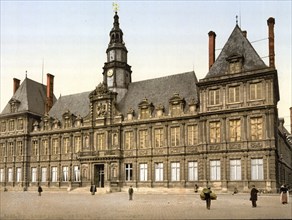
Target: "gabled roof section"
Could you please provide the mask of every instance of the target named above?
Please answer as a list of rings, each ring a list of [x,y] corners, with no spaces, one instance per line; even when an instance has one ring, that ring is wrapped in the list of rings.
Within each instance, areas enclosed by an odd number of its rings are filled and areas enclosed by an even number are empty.
[[[93,91],[88,91],[90,92],[86,92],[75,94],[64,96],[62,96],[58,99],[49,112],[49,116],[62,120],[62,116],[66,111],[70,111],[73,115],[84,117],[88,115],[90,110],[90,105],[89,94]]]
[[[46,93],[46,86],[42,84],[32,80],[28,78],[25,78],[25,79],[19,87],[8,103],[5,107],[2,112],[2,114],[10,114],[10,101],[13,100],[17,100],[19,103],[17,112],[22,112],[26,111],[42,115],[43,114],[45,113]],[[54,97],[54,102],[56,99],[54,95]]]
[[[246,37],[243,34],[241,29],[236,25],[228,40],[224,46],[221,52],[209,71],[205,78],[220,76],[226,74],[228,71],[229,64],[226,59],[230,58],[233,56],[241,56],[244,58],[243,65],[243,70],[246,71],[254,70],[263,68],[267,68],[267,66],[260,57]]]
[[[157,108],[161,103],[168,114],[169,100],[176,93],[178,93],[180,97],[184,98],[188,104],[193,99],[198,103],[198,96],[196,84],[197,79],[194,71],[190,72],[179,74],[153,79],[143,81],[135,82],[129,84],[128,90],[124,98],[118,103],[117,107],[120,112],[125,116],[126,116],[129,109],[132,108],[137,115],[138,111],[138,106],[145,98]]]

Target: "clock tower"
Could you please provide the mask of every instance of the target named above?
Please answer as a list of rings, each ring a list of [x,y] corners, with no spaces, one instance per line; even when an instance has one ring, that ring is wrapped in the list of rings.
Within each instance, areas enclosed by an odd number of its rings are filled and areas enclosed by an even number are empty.
[[[127,91],[128,86],[131,82],[131,72],[132,74],[131,67],[127,63],[127,54],[128,52],[125,46],[123,39],[123,33],[119,26],[119,17],[116,10],[115,13],[113,27],[109,34],[110,40],[108,47],[106,51],[107,57],[107,61],[104,65],[103,70],[103,76],[104,82],[107,86],[109,90],[118,93],[117,100],[118,102],[123,98]]]

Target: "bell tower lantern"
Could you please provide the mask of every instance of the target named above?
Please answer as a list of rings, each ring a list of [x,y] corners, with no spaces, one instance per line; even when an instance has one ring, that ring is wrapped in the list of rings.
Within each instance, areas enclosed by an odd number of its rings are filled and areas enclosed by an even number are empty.
[[[106,52],[107,56],[107,61],[104,65],[103,70],[103,74],[104,84],[106,84],[109,90],[118,93],[117,97],[117,101],[121,100],[127,92],[128,86],[131,82],[131,72],[132,74],[131,67],[127,63],[127,54],[128,52],[126,48],[125,44],[123,40],[123,33],[119,26],[119,17],[116,9],[115,11],[113,27],[109,33],[110,39]]]

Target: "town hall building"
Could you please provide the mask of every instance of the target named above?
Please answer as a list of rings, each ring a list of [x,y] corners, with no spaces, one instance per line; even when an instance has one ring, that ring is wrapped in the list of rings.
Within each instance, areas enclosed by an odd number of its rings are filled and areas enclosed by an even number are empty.
[[[284,120],[278,117],[277,103],[280,99],[274,49],[274,18],[268,18],[269,48],[269,65],[265,64],[247,38],[247,34],[236,24],[223,49],[215,61],[215,32],[209,31],[209,71],[203,79],[198,80],[194,71],[141,81],[132,82],[132,70],[126,59],[128,51],[123,40],[123,33],[120,27],[118,15],[115,11],[113,26],[109,34],[110,39],[102,72],[104,81],[82,93],[63,96],[57,99],[54,94],[54,75],[47,73],[47,86],[26,77],[21,84],[19,79],[13,79],[14,84],[12,97],[0,114],[0,188],[10,190],[35,190],[38,185],[48,189],[72,189],[94,185],[111,191],[119,191],[131,185],[137,188],[193,188],[195,184],[201,187],[209,186],[218,191],[226,192],[237,188],[240,192],[248,191],[252,184],[268,192],[274,192],[284,183],[292,183],[292,137],[284,127]]]

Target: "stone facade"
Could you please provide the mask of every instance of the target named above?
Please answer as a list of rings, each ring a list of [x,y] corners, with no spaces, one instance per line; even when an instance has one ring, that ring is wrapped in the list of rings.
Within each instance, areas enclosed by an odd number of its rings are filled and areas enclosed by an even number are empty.
[[[123,41],[123,33],[119,26],[119,18],[116,12],[114,19],[114,25],[110,33],[110,41],[107,51],[107,61],[103,68],[103,81],[92,91],[55,98],[53,94],[53,76],[48,74],[47,87],[27,78],[20,84],[20,80],[14,79],[14,95],[0,115],[0,187],[15,189],[29,189],[40,185],[53,189],[63,189],[88,186],[93,183],[110,191],[118,191],[130,185],[137,187],[193,188],[195,184],[203,187],[208,185],[217,190],[225,192],[236,188],[240,191],[247,191],[253,183],[259,188],[268,191],[276,191],[280,184],[292,182],[292,152],[291,135],[286,131],[278,118],[277,105],[279,94],[277,71],[274,65],[274,50],[269,46],[273,65],[266,66],[246,38],[246,33],[236,26],[217,59],[215,61],[215,32],[209,32],[210,42],[209,63],[210,69],[205,78],[198,81],[194,72],[185,73],[154,79],[137,82],[131,82],[131,67],[127,63],[127,50]],[[270,32],[268,36],[273,36],[274,18],[269,18],[268,23]]]

